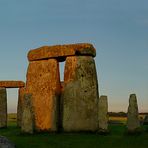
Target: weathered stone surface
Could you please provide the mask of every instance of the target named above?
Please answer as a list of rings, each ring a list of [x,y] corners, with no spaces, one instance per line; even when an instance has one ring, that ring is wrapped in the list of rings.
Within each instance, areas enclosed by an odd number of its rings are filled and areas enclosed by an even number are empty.
[[[70,56],[72,57],[67,57],[65,66],[64,79],[64,89],[62,94],[63,106],[63,130],[67,132],[76,131],[74,132],[81,131],[96,131],[98,128],[98,85],[96,71],[94,59],[90,56]]]
[[[27,76],[26,91],[27,93],[31,93],[33,98],[32,98],[34,110],[35,118],[35,130],[38,131],[57,131],[58,119],[58,115],[59,101],[60,90],[61,88],[60,84],[59,67],[59,63],[54,59],[50,59],[48,60],[36,61],[30,62],[28,69]]]
[[[99,98],[98,109],[98,114],[99,128],[99,132],[104,133],[108,132],[108,114],[107,116],[108,110],[108,103],[107,96],[102,96]]]
[[[18,100],[17,113],[17,126],[20,127],[21,127],[22,116],[23,106],[24,102],[24,98],[25,88],[19,88],[18,96]]]
[[[7,139],[6,137],[0,136],[0,148],[15,148],[15,144],[14,144]]]
[[[22,114],[21,130],[22,133],[27,133],[32,134],[34,130],[34,112],[32,104],[32,95],[30,94],[24,94],[24,102]]]
[[[138,131],[140,127],[139,117],[137,116],[139,116],[138,109],[137,99],[135,94],[131,94],[129,100],[129,104],[127,118],[127,122],[128,132],[133,133]]]
[[[5,88],[0,88],[0,128],[8,127],[7,126],[7,93]]]
[[[22,81],[0,81],[0,87],[9,88],[20,88],[25,86],[25,83]]]
[[[44,46],[37,49],[31,50],[28,54],[28,60],[31,61],[46,59],[53,58],[57,58],[61,61],[63,61],[63,58],[64,60],[66,56],[81,55],[89,55],[95,57],[96,55],[96,51],[92,44],[84,43],[81,43],[77,44],[62,45],[48,46]]]

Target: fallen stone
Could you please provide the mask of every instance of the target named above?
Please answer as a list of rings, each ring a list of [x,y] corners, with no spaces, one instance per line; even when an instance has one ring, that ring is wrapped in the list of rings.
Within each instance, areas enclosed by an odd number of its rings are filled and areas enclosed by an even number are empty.
[[[32,104],[32,95],[30,94],[24,94],[24,101],[23,105],[24,103],[23,107],[22,116],[21,128],[21,132],[24,133],[33,134],[34,128],[34,112]]]
[[[0,136],[0,148],[15,148],[15,144],[14,144],[7,139],[6,137]]]
[[[129,100],[129,104],[127,116],[127,124],[128,132],[131,133],[135,133],[140,132],[140,126],[139,115],[138,108],[137,99],[135,94],[131,94]]]
[[[94,59],[90,56],[70,56],[72,57],[67,57],[65,66],[64,79],[64,86],[61,98],[62,98],[63,104],[63,114],[62,118],[63,122],[63,130],[66,132],[74,132],[85,131],[89,131],[93,132],[98,130],[98,84],[96,71]]]
[[[3,128],[7,127],[7,93],[5,88],[0,88],[0,128]]]
[[[99,127],[99,131],[97,132],[104,133],[108,133],[108,103],[107,96],[102,96],[99,98],[98,109],[98,115]]]
[[[30,62],[28,69],[27,75],[26,92],[32,94],[32,102],[34,110],[35,120],[35,130],[38,131],[50,131],[52,132],[57,131],[58,124],[59,106],[59,99],[61,88],[60,82],[59,65],[58,61],[54,59],[50,59],[48,60],[36,61]]]
[[[21,87],[23,88],[19,88],[18,95],[18,100],[17,113],[17,126],[20,127],[21,127],[22,116],[23,106],[24,102],[24,98],[25,88]]]
[[[20,88],[25,86],[25,83],[21,81],[0,81],[0,87],[9,88]]]
[[[67,56],[84,55],[89,55],[95,57],[96,55],[96,51],[92,44],[84,43],[81,43],[77,44],[61,45],[49,46],[45,46],[32,50],[29,51],[28,56],[28,60],[31,61],[41,60],[45,59],[54,58],[58,58],[59,61],[65,61],[65,59]]]

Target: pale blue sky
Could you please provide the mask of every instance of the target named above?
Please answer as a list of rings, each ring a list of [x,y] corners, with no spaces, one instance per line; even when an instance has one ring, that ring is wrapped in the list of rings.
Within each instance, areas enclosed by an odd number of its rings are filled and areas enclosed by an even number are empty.
[[[26,56],[29,49],[36,48],[44,45],[65,44],[81,42],[88,42],[93,44],[97,50],[96,64],[98,75],[100,95],[107,95],[109,100],[109,111],[127,111],[129,93],[136,93],[137,95],[140,111],[148,111],[148,0],[0,0],[0,67],[1,71],[0,76],[0,80],[21,80],[25,81],[26,73],[28,62]],[[8,90],[8,107],[10,113],[16,110],[17,90]]]

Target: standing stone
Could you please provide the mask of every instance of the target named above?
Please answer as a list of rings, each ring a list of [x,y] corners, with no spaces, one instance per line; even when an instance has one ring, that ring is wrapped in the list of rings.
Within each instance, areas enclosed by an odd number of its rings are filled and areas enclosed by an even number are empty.
[[[7,127],[7,95],[6,88],[0,88],[0,128],[4,128]]]
[[[24,97],[24,102],[22,114],[21,130],[22,133],[27,133],[32,134],[34,130],[34,113],[32,103],[32,95],[30,94],[25,94]]]
[[[18,100],[17,113],[17,126],[20,127],[21,127],[22,115],[22,111],[24,110],[22,110],[24,102],[24,98],[25,88],[19,88],[18,96]]]
[[[35,118],[35,130],[38,131],[57,131],[58,123],[58,114],[59,98],[61,86],[60,85],[59,62],[55,59],[48,59],[50,60],[46,60],[36,61],[30,62],[28,69],[27,75],[26,92],[32,94],[32,102],[34,110]]]
[[[127,118],[127,124],[128,132],[131,133],[139,132],[140,128],[140,124],[139,119],[138,115],[139,117],[138,108],[137,99],[135,94],[131,94],[129,100],[129,104]]]
[[[90,56],[69,56],[71,57],[67,57],[65,66],[64,79],[64,86],[62,95],[63,107],[63,130],[67,132],[76,131],[74,132],[83,131],[96,131],[98,128],[98,86],[97,77],[94,59]]]
[[[99,131],[100,133],[104,133],[108,132],[108,114],[107,116],[108,110],[108,105],[107,96],[102,96],[99,98],[98,109],[98,115],[99,127]]]

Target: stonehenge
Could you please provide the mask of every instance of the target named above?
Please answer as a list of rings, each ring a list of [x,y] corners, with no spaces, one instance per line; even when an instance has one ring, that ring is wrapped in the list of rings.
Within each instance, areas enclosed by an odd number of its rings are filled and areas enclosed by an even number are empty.
[[[99,95],[98,88],[98,83],[95,64],[94,58],[96,55],[96,51],[92,44],[84,43],[77,44],[61,45],[49,46],[45,46],[35,49],[28,51],[28,59],[29,63],[26,76],[26,83],[19,81],[0,81],[0,95],[1,105],[5,108],[3,115],[5,115],[5,122],[7,122],[6,115],[7,117],[7,103],[6,88],[19,88],[18,95],[17,118],[17,126],[22,128],[22,132],[26,132],[33,133],[33,130],[39,132],[45,131],[52,132],[58,131],[59,129],[65,131],[69,132],[74,131],[97,131],[98,127],[98,99]],[[64,78],[64,82],[60,82],[60,78],[59,63],[64,61],[66,62],[65,67]],[[3,127],[7,125],[7,123],[3,123]],[[26,104],[30,104],[28,108]],[[28,119],[29,121],[31,125],[28,124]],[[29,117],[26,118],[28,113]],[[0,114],[3,112],[1,110]]]
[[[84,43],[80,43],[78,44],[61,45],[49,46],[45,46],[35,49],[30,50],[28,53],[28,59],[29,63],[26,76],[26,83],[22,81],[0,81],[0,128],[7,127],[7,88],[18,88],[17,124],[17,126],[21,128],[22,133],[47,132],[55,132],[59,131],[68,132],[91,132],[108,133],[108,103],[107,96],[103,96],[99,97],[98,82],[96,68],[94,59],[96,55],[96,51],[92,44]],[[140,127],[140,123],[138,117],[138,108],[136,96],[135,94],[130,95],[128,111],[127,118],[127,124],[128,132],[133,132],[137,131]],[[62,62],[65,61],[64,74],[64,81],[60,81],[60,75],[59,62]]]
[[[48,131],[53,132],[57,131],[59,127],[64,131],[69,131],[67,132],[76,131],[97,131],[98,127],[98,118],[97,114],[98,110],[97,106],[98,102],[98,84],[95,63],[94,58],[96,54],[95,48],[90,44],[72,44],[68,45],[45,46],[29,51],[28,56],[29,64],[27,72],[26,83],[26,93],[32,94],[32,104],[34,109],[35,123],[35,131]],[[66,61],[65,67],[64,78],[64,82],[60,82],[59,62]]]

